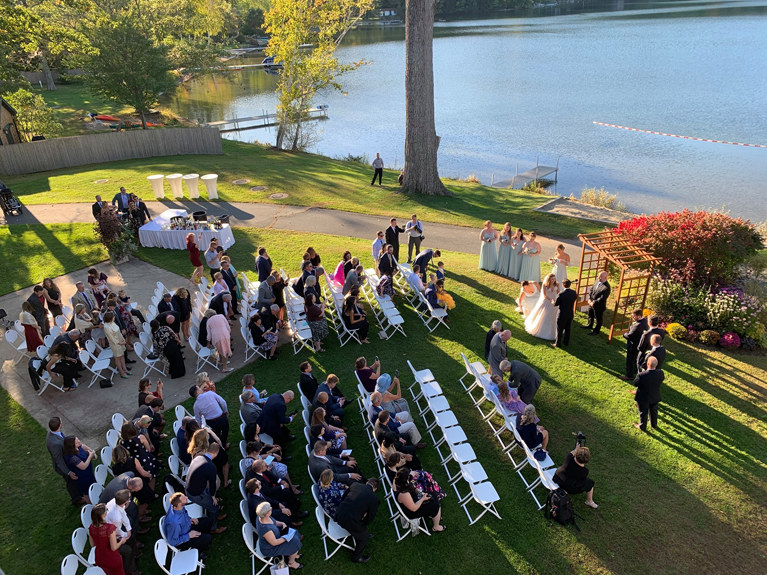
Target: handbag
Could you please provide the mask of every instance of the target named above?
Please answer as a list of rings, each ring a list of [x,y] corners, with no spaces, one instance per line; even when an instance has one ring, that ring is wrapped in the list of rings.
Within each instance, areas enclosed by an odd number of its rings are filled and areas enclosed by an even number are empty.
[[[280,562],[270,567],[270,575],[289,575],[289,568],[282,559]]]

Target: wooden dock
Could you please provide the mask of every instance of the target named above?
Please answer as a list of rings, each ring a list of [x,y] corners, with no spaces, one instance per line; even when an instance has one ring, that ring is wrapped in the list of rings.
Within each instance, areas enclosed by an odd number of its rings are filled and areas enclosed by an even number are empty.
[[[259,128],[272,127],[278,125],[276,114],[263,113],[262,115],[236,118],[224,120],[209,122],[203,125],[210,127],[217,127],[222,133]],[[323,105],[307,110],[306,120],[315,120],[326,119],[328,116],[328,105]]]
[[[519,166],[516,167],[515,176],[508,180],[503,180],[495,181],[494,174],[491,182],[491,187],[518,189],[522,188],[534,181],[545,179],[550,179],[549,176],[554,175],[554,184],[557,184],[558,172],[558,165],[559,159],[557,159],[556,166],[550,166],[542,165],[536,160],[536,166],[519,174]]]

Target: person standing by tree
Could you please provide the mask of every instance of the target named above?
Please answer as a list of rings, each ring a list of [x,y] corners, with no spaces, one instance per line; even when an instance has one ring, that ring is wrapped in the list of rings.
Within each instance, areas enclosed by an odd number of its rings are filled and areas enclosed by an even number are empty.
[[[375,159],[372,163],[372,167],[375,169],[373,178],[371,182],[371,186],[373,186],[377,176],[379,183],[379,188],[382,184],[382,176],[384,164],[383,160],[380,158],[380,154],[378,152]]]

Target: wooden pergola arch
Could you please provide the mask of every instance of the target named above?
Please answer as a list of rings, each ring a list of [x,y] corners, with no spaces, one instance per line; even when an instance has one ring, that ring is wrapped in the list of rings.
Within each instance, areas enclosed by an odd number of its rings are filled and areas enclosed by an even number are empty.
[[[591,234],[579,234],[582,245],[579,274],[576,290],[578,294],[577,308],[586,305],[589,290],[601,272],[606,271],[610,262],[621,269],[618,287],[612,286],[612,293],[615,297],[608,339],[611,342],[615,331],[627,328],[631,321],[630,312],[637,307],[644,308],[653,268],[659,262],[658,258],[615,231],[605,231]]]

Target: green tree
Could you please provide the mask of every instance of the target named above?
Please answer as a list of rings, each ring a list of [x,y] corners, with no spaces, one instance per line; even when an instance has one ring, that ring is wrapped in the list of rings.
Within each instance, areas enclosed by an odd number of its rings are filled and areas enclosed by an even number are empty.
[[[134,107],[141,117],[142,127],[146,129],[146,112],[155,105],[161,94],[175,89],[175,79],[171,73],[172,65],[167,53],[167,47],[156,45],[151,39],[144,35],[142,27],[127,16],[116,20],[102,19],[88,31],[92,44],[98,51],[98,55],[87,58],[83,66],[87,73],[86,80],[95,91],[120,103]]]
[[[363,62],[341,64],[335,56],[335,51],[346,33],[372,6],[372,0],[318,0],[312,3],[301,0],[275,0],[265,18],[266,30],[271,35],[266,53],[283,66],[277,88],[279,99],[277,114],[279,125],[276,144],[278,148],[302,149],[307,144],[302,127],[305,116],[317,91],[327,88],[342,89],[337,77],[360,66]],[[309,50],[300,48],[308,43],[314,47]]]
[[[61,133],[63,127],[54,120],[54,112],[46,104],[42,96],[36,95],[25,89],[20,89],[10,94],[6,94],[5,98],[17,111],[16,123],[23,138],[28,141],[35,135],[43,135],[47,137],[55,136]]]

